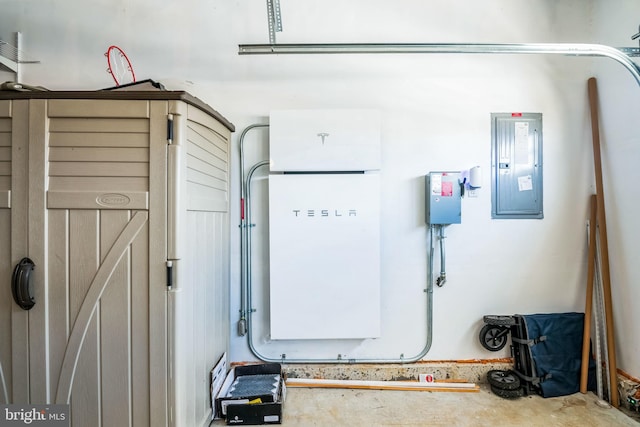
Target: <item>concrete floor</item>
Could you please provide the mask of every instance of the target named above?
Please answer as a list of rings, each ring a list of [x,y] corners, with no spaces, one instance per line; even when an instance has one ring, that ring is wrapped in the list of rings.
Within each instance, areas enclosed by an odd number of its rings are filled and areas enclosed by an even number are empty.
[[[640,422],[613,408],[602,408],[597,403],[598,397],[591,393],[552,398],[543,398],[539,396],[529,396],[511,400],[504,399],[492,394],[487,385],[483,384],[480,391],[475,393],[372,390],[331,389],[288,388],[283,414],[283,426],[347,426],[351,427],[392,426],[471,426],[475,427],[526,426],[553,427],[557,426],[594,427],[606,427],[621,426],[640,427]]]
[[[472,362],[421,362],[413,364],[363,365],[283,365],[283,370],[288,378],[322,378],[389,381],[417,380],[420,373],[430,373],[440,380],[462,380],[479,384],[480,392],[442,392],[307,388],[288,387],[284,406],[282,427],[300,426],[355,427],[395,426],[498,427],[538,426],[543,427],[612,427],[619,426],[640,427],[640,413],[602,407],[593,393],[572,395],[554,398],[544,398],[534,395],[511,400],[500,398],[492,393],[486,381],[487,371],[491,369],[511,369],[514,363],[510,360]],[[224,421],[218,420],[213,423],[214,427],[225,425]]]

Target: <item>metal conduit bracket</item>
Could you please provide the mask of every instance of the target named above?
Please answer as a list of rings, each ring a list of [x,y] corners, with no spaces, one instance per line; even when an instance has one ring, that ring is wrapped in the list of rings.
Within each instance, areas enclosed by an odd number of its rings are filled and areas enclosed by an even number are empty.
[[[279,0],[267,0],[267,15],[268,19],[269,39],[270,44],[276,44],[276,32],[282,32],[281,12]]]
[[[640,56],[640,39],[639,41],[639,47],[628,47],[618,48],[618,49],[626,54],[631,57],[636,57]],[[631,36],[631,40],[635,40],[640,38],[640,25],[637,33]]]
[[[623,47],[617,49],[619,50],[625,54],[630,57],[640,57],[640,47]]]
[[[638,33],[635,34],[631,36],[631,39],[634,40],[640,38],[640,25],[639,28]]]

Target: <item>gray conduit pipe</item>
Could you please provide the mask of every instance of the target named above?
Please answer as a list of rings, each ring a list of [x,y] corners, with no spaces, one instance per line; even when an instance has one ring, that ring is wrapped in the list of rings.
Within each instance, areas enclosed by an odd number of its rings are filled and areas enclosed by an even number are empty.
[[[274,358],[261,354],[256,347],[253,340],[253,332],[252,317],[253,313],[252,304],[251,241],[251,183],[256,170],[269,164],[269,161],[262,161],[257,163],[252,167],[247,175],[246,186],[246,198],[245,203],[247,227],[242,228],[243,233],[246,234],[246,251],[247,257],[242,259],[247,265],[246,283],[247,287],[247,305],[244,309],[247,314],[247,326],[248,342],[251,352],[259,359],[266,362],[298,364],[299,363],[309,364],[316,363],[338,364],[369,363],[381,364],[386,363],[409,363],[421,360],[429,352],[432,342],[432,323],[433,289],[432,277],[433,265],[433,226],[429,225],[429,243],[430,247],[428,257],[427,286],[425,290],[427,302],[426,307],[427,312],[426,329],[426,342],[424,347],[416,356],[405,358],[402,354],[400,358],[392,359],[308,359],[304,358],[296,359],[289,359],[284,357]]]
[[[440,257],[440,274],[436,281],[436,285],[440,287],[444,286],[446,279],[445,256],[445,249],[444,244],[445,234],[444,230],[446,225],[439,225],[438,230],[439,228],[439,235]]]
[[[240,210],[241,217],[240,228],[241,275],[240,280],[241,284],[240,289],[240,318],[237,324],[237,332],[239,336],[244,336],[247,332],[247,316],[246,311],[247,305],[247,279],[249,266],[247,262],[248,256],[246,252],[246,230],[248,226],[245,217],[246,188],[245,183],[244,152],[244,142],[246,134],[252,129],[261,128],[268,128],[269,124],[252,124],[245,128],[241,134],[239,139],[240,157],[239,161],[240,165],[240,199],[241,203]]]
[[[427,54],[433,53],[438,54],[555,54],[567,56],[584,56],[607,57],[621,64],[632,74],[638,85],[640,85],[640,71],[638,67],[624,52],[609,46],[597,44],[560,43],[516,44],[451,43],[436,44],[432,43],[339,43],[335,44],[247,44],[239,45],[239,55],[294,54],[404,54],[408,53]]]

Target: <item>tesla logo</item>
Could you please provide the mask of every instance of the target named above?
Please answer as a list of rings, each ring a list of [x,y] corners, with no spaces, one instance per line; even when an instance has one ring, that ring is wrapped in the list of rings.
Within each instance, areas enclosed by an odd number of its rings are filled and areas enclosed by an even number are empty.
[[[329,133],[322,132],[317,134],[317,136],[321,138],[321,141],[324,146],[325,141],[325,137],[326,138],[330,135]]]
[[[306,210],[294,209],[292,211],[295,217],[342,217],[344,216],[349,217],[353,217],[357,216],[357,210],[355,209],[344,210],[336,209],[332,210],[326,209],[310,209]]]

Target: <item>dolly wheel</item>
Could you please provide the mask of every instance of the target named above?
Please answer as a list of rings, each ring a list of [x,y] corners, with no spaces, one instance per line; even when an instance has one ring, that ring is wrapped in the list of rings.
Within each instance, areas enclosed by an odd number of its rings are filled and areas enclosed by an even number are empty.
[[[479,339],[482,346],[486,349],[490,351],[498,351],[505,347],[507,340],[507,336],[510,330],[508,327],[486,324],[481,328],[479,335]]]
[[[524,392],[523,388],[519,388],[512,390],[507,390],[498,388],[492,385],[491,387],[491,391],[498,396],[504,398],[509,399],[513,399],[518,398],[524,396]]]
[[[515,373],[511,371],[499,370],[490,370],[487,374],[487,379],[490,385],[496,388],[504,390],[514,390],[520,388],[521,384],[519,377]]]

